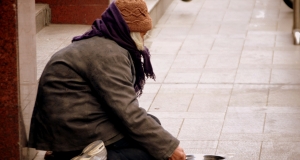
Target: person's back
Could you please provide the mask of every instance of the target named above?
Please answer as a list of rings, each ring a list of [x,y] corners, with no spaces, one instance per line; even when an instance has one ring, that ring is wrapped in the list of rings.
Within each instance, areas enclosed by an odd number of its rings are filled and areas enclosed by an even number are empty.
[[[67,151],[71,147],[77,150],[81,149],[87,145],[87,143],[91,143],[93,138],[102,139],[108,146],[110,140],[114,137],[118,140],[124,137],[120,133],[108,119],[108,116],[105,110],[106,107],[100,91],[93,90],[93,85],[92,78],[96,78],[100,80],[106,80],[105,75],[101,75],[102,70],[106,70],[114,65],[112,60],[122,59],[128,62],[127,68],[132,69],[130,56],[127,51],[119,46],[113,41],[100,37],[95,37],[85,40],[76,42],[54,54],[46,66],[40,79],[39,86],[34,115],[37,120],[31,124],[31,128],[38,128],[30,138],[41,142],[37,143],[42,146],[36,146],[46,150],[54,148],[58,151]],[[104,82],[97,81],[98,85],[109,85]],[[92,75],[95,70],[97,70],[98,75]],[[68,135],[68,140],[67,138],[60,135]],[[53,141],[53,143],[49,144],[48,141]],[[108,88],[114,89],[112,85]],[[43,146],[45,145],[50,145],[52,146]],[[39,123],[41,121],[44,123]]]

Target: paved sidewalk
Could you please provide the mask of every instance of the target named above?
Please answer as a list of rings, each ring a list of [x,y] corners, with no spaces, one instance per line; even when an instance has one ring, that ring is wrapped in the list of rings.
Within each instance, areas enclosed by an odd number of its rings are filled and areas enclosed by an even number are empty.
[[[282,0],[193,0],[189,2],[183,2],[179,0],[174,0],[171,5],[155,27],[149,34],[146,41],[152,55],[152,61],[157,78],[156,81],[148,80],[144,92],[140,100],[140,105],[161,120],[162,124],[168,131],[181,140],[181,146],[185,149],[186,153],[211,154],[225,155],[228,160],[299,160],[300,152],[300,47],[293,45],[292,30],[292,10],[285,6]],[[83,25],[58,25],[52,24],[38,33],[37,37],[38,61],[38,78],[41,73],[45,64],[54,52],[70,43],[71,38],[81,34],[91,26]],[[44,152],[40,152],[34,160],[41,160]]]

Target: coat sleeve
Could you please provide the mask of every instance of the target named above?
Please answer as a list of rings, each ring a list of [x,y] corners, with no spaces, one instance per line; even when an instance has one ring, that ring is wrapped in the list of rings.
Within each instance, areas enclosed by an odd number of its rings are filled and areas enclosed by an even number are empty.
[[[148,116],[145,110],[140,107],[133,86],[133,78],[129,54],[117,53],[109,53],[104,57],[99,57],[92,59],[89,65],[89,71],[87,77],[98,94],[105,102],[112,113],[119,121],[125,129],[125,134],[126,134],[138,142],[153,156],[157,159],[168,159],[179,144],[179,141],[163,128],[158,123]],[[102,59],[99,61],[94,61],[97,59]]]

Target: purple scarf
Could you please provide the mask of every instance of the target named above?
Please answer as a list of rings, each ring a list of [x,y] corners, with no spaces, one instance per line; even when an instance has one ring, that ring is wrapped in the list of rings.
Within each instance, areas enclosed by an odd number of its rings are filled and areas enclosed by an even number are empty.
[[[108,38],[114,41],[119,45],[129,51],[134,63],[136,74],[136,81],[134,87],[136,92],[139,97],[142,93],[143,87],[145,83],[145,77],[149,78],[149,77],[155,80],[155,74],[154,74],[150,60],[150,54],[148,48],[145,47],[145,51],[139,51],[136,46],[135,42],[132,39],[130,35],[130,31],[126,23],[117,7],[113,2],[102,15],[102,19],[97,19],[93,22],[92,29],[80,36],[77,36],[73,38],[72,42],[90,38],[96,36]],[[141,57],[143,57],[143,62],[141,61]]]

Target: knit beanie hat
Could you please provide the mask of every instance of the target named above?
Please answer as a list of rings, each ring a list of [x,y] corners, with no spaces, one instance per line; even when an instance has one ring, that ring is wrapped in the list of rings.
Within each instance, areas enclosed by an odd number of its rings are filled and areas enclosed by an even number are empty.
[[[131,32],[146,32],[152,29],[152,21],[150,16],[148,12],[147,6],[144,0],[115,0],[114,4],[115,3],[122,15],[122,16],[124,19]]]

